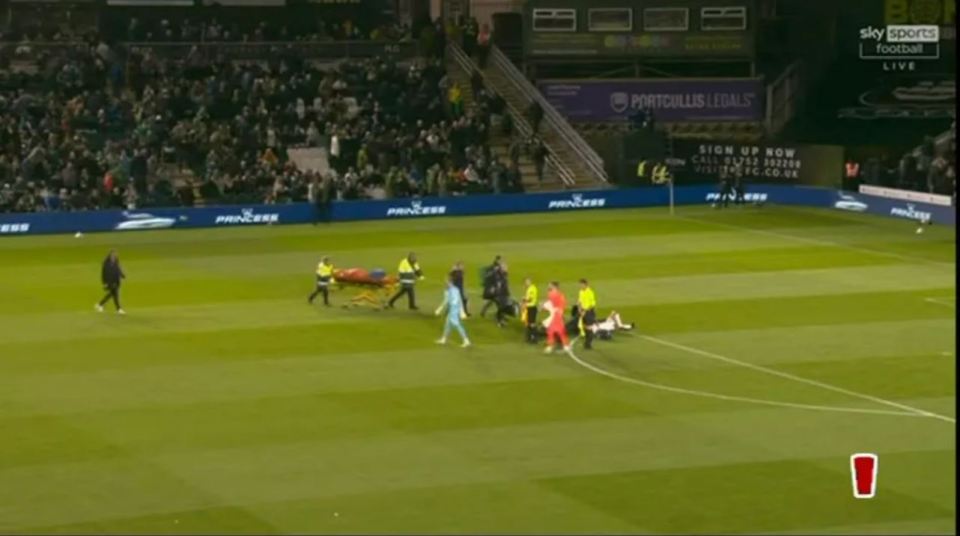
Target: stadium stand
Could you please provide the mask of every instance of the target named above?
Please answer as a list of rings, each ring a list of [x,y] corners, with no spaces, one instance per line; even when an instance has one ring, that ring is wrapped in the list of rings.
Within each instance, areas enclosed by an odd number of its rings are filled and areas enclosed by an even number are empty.
[[[0,163],[0,211],[40,211],[254,202],[279,203],[312,199],[328,179],[338,199],[397,197],[416,195],[522,191],[524,180],[541,189],[526,140],[510,134],[502,100],[486,88],[474,90],[461,72],[448,72],[441,53],[405,62],[383,56],[322,63],[265,48],[266,61],[234,62],[193,51],[184,58],[166,57],[147,47],[112,45],[90,33],[85,42],[54,45],[21,40],[1,52],[9,68],[0,93],[0,142],[5,147]],[[181,34],[167,38],[191,39],[195,32],[230,39],[247,39],[243,29],[214,22],[179,27]],[[305,170],[286,155],[289,148],[314,149],[313,161],[328,161]],[[148,23],[131,19],[128,38],[156,38]],[[376,40],[402,28],[375,28],[367,37]],[[253,39],[290,38],[290,34],[265,35],[253,28]],[[545,184],[558,184],[548,175]],[[312,33],[295,36],[311,40]]]
[[[901,155],[888,152],[866,156],[861,158],[851,157],[847,162],[843,188],[850,190],[857,190],[860,184],[875,185],[952,196],[956,194],[955,122],[950,129],[937,136],[926,136],[921,143],[914,148]]]

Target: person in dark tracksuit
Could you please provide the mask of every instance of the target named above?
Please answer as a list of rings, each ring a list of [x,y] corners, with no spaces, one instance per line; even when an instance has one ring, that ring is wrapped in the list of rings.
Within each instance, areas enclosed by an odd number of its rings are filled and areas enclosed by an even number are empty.
[[[457,261],[454,265],[449,275],[452,283],[459,291],[463,307],[464,314],[469,317],[470,315],[467,307],[468,303],[464,287],[464,263],[461,261]]]
[[[491,306],[496,306],[497,287],[499,280],[500,272],[501,256],[497,255],[491,265],[484,270],[483,277],[483,292],[482,296],[485,301],[481,311],[481,316],[484,317]]]
[[[119,293],[121,282],[125,275],[120,265],[118,256],[116,250],[111,250],[103,262],[101,272],[101,281],[106,291],[105,295],[100,302],[97,303],[95,307],[98,312],[103,312],[105,304],[112,299],[118,314],[126,314],[120,305]]]
[[[726,170],[722,170],[720,174],[720,183],[718,200],[714,207],[720,208],[723,207],[727,207],[731,196],[732,196],[732,182],[731,178]]]
[[[401,260],[398,267],[398,277],[401,287],[399,291],[388,301],[388,308],[393,308],[395,302],[403,296],[407,294],[408,300],[408,305],[410,310],[417,310],[414,288],[417,280],[423,280],[423,276],[415,254],[411,252],[409,255]]]
[[[319,222],[330,223],[331,221],[333,196],[335,196],[334,191],[333,180],[328,176],[323,178],[317,186],[318,191],[314,194],[316,204],[314,226]]]
[[[735,165],[733,169],[733,182],[734,204],[739,206],[745,204],[745,190],[743,184],[743,168],[739,165]]]
[[[549,153],[542,139],[536,138],[532,142],[531,156],[534,162],[535,170],[538,182],[542,183],[544,179],[546,160]]]
[[[515,314],[509,289],[508,270],[506,264],[501,261],[497,272],[497,282],[495,288],[494,299],[496,306],[496,321],[498,326],[502,328],[506,323],[506,316]]]

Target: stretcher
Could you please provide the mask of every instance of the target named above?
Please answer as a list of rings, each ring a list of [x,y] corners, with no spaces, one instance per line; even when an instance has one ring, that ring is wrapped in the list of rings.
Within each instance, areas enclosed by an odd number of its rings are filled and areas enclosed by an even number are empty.
[[[388,275],[382,270],[368,270],[360,268],[334,269],[334,280],[338,289],[350,289],[357,292],[350,300],[349,306],[368,305],[384,309],[390,296],[396,292],[399,282],[398,277]]]

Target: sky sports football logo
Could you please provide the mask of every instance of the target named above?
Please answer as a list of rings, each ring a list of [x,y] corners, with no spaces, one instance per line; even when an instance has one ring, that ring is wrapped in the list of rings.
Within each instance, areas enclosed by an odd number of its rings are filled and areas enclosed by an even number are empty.
[[[893,72],[908,72],[916,70],[917,61],[940,59],[940,28],[936,25],[888,25],[884,27],[871,26],[860,29],[859,55],[861,59],[880,62],[884,71]]]

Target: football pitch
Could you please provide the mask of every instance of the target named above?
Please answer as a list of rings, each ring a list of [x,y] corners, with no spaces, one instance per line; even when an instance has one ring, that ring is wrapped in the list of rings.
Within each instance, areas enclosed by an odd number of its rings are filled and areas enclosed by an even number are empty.
[[[674,217],[661,209],[369,222],[312,226],[277,226],[0,239],[0,533],[692,533],[955,533],[955,229],[936,225],[917,235],[909,222],[824,210],[776,207],[718,210],[682,206]],[[456,259],[466,261],[471,310],[479,311],[479,270],[500,253],[508,263],[512,294],[521,297],[523,276],[531,276],[544,292],[554,278],[573,302],[578,278],[590,278],[602,318],[613,308],[638,329],[568,355],[525,344],[518,319],[501,329],[476,315],[465,322],[475,347],[436,346],[443,322],[434,316],[445,274]],[[415,250],[427,278],[417,286],[421,311],[342,309],[351,292],[333,293],[334,308],[306,304],[320,255],[329,254],[337,267],[384,268],[392,273],[407,252]],[[121,293],[128,316],[97,312],[100,261],[115,246],[128,276]],[[878,493],[870,500],[853,498],[849,456],[860,451],[879,454]]]

